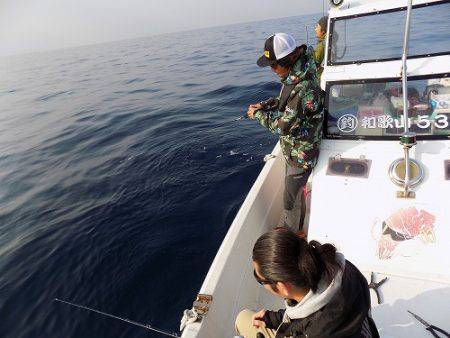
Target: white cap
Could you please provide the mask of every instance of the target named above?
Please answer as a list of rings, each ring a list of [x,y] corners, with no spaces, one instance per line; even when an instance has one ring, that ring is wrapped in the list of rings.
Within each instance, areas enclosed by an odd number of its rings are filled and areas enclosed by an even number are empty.
[[[274,33],[273,44],[273,49],[277,60],[279,60],[284,57],[288,55],[295,50],[296,46],[296,44],[295,40],[291,35],[284,33],[276,33],[275,35]]]
[[[264,48],[264,54],[259,58],[257,62],[258,66],[263,67],[268,66],[281,59],[293,52],[296,48],[296,44],[295,40],[291,35],[284,33],[277,33],[272,35],[266,40]]]

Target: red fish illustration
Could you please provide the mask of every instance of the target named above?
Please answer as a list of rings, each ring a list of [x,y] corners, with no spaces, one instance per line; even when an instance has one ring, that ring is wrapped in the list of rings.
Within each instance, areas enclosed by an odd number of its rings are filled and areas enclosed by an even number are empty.
[[[381,236],[378,242],[378,250],[377,254],[380,259],[388,259],[392,257],[395,252],[397,246],[401,244],[404,241],[413,239],[418,237],[425,243],[434,243],[436,239],[434,231],[434,225],[436,217],[430,213],[424,210],[418,210],[416,207],[413,206],[400,209],[391,215],[382,223]]]

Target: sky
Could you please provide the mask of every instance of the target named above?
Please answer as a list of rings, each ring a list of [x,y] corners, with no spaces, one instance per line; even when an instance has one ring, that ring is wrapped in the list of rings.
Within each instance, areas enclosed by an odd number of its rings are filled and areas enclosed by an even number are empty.
[[[0,0],[0,55],[11,55],[77,46],[160,34],[244,22],[258,21],[266,19],[287,17],[322,12],[322,0],[310,0]],[[326,6],[329,0],[325,0]]]

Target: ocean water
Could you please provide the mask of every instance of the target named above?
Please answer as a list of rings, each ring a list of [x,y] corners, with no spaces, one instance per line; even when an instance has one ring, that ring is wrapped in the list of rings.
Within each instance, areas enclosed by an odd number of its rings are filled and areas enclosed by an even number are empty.
[[[264,155],[270,152],[278,139],[252,121],[233,121],[245,113],[247,105],[276,94],[279,88],[276,76],[266,69],[259,69],[255,64],[267,36],[275,32],[290,32],[299,42],[306,42],[305,25],[309,25],[309,43],[315,44],[313,25],[321,15],[317,14],[171,34],[0,59],[0,338],[161,337],[142,329],[52,301],[56,297],[150,324],[168,331],[177,331],[182,311],[191,306],[218,248],[247,193],[262,168]]]

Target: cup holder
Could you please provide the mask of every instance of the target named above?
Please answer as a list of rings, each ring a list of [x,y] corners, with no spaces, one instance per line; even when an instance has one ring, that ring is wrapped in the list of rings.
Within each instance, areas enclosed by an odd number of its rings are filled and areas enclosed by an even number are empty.
[[[404,158],[401,158],[396,160],[390,165],[389,170],[389,177],[391,178],[392,182],[399,186],[404,186],[405,180],[406,170],[406,166]],[[423,180],[424,176],[424,171],[422,165],[417,161],[413,159],[410,159],[410,175],[409,186],[413,187],[419,184]]]
[[[368,160],[363,157],[358,159],[352,158],[342,158],[338,156],[329,159],[327,170],[327,175],[336,176],[354,177],[367,178],[370,170],[371,160]]]

